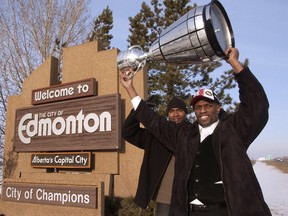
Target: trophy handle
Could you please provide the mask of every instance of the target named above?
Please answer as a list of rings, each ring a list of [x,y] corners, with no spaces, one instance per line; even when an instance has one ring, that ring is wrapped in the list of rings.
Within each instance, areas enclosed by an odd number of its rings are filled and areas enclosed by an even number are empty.
[[[138,63],[138,66],[136,67],[131,67],[126,69],[129,69],[125,71],[124,74],[127,79],[129,79],[133,78],[136,74],[146,63],[146,58],[144,59],[140,58],[143,56],[136,56],[133,63]],[[137,45],[134,45],[130,47],[129,46],[128,51],[131,50],[133,50],[134,51],[138,49],[141,52],[139,53],[143,53],[143,50],[141,46]],[[139,61],[141,62],[138,62]]]
[[[143,49],[138,45],[134,45],[130,47],[129,47],[127,51],[120,52],[118,55],[117,59],[118,67],[121,73],[123,73],[126,79],[130,79],[135,76],[138,71],[146,64],[147,54],[143,52]]]
[[[141,46],[139,45],[134,45],[128,48],[128,50],[131,50],[137,48],[141,50],[143,53],[143,50]]]

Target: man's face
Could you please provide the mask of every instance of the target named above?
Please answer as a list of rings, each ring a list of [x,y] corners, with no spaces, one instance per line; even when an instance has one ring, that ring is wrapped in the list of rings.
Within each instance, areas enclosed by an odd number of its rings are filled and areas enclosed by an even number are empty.
[[[186,118],[186,114],[185,111],[179,108],[171,108],[168,113],[168,117],[169,121],[174,121],[172,122],[180,123]]]
[[[203,127],[206,127],[212,124],[218,120],[218,115],[220,111],[220,105],[212,102],[209,102],[204,100],[200,100],[195,104],[194,108],[195,114],[199,124]]]

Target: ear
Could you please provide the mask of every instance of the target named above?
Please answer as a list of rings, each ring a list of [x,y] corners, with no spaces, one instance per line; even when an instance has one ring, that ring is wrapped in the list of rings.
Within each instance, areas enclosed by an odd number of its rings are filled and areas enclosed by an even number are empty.
[[[219,103],[216,108],[219,115],[221,109],[221,105]]]

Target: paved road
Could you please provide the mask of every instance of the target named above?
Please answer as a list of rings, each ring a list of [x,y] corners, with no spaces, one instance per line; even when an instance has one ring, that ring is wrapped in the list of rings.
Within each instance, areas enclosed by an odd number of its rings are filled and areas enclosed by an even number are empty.
[[[254,166],[254,170],[262,189],[266,202],[271,210],[273,216],[288,216],[288,174],[285,174],[275,168],[271,166],[266,165],[264,162],[257,162]]]

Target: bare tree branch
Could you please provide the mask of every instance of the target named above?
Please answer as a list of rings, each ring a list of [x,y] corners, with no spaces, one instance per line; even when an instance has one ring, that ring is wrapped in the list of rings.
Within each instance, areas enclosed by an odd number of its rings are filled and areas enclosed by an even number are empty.
[[[0,6],[0,45],[1,49],[0,54],[0,137],[0,150],[3,148],[5,131],[7,104],[7,98],[11,95],[18,94],[21,92],[23,81],[39,66],[50,56],[52,55],[61,60],[62,56],[62,48],[82,43],[84,41],[92,27],[92,23],[89,19],[89,12],[88,10],[89,0],[32,0],[2,0]]]

